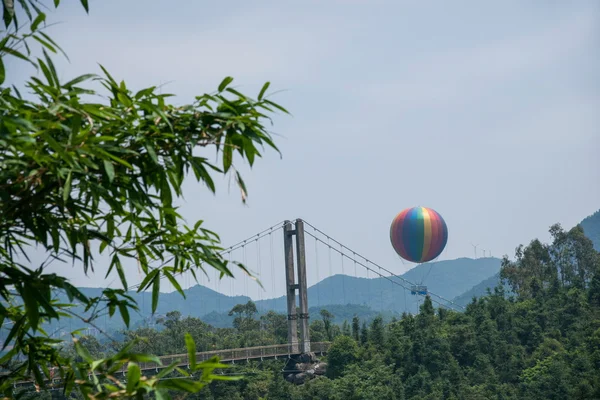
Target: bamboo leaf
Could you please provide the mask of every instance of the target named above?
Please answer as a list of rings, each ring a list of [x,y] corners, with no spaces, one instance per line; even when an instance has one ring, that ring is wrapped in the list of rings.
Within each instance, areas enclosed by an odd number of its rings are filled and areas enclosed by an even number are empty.
[[[263,86],[259,93],[258,98],[259,101],[262,100],[263,97],[266,91],[270,85],[270,82],[266,82]]]
[[[192,337],[189,333],[186,332],[185,337],[186,346],[188,351],[188,361],[191,369],[194,370],[196,369],[196,348],[195,343]]]
[[[115,175],[114,167],[111,161],[107,160],[103,160],[104,165],[107,176],[108,176],[109,182],[113,182]]]
[[[185,300],[186,296],[185,293],[182,288],[173,275],[169,272],[165,270],[163,270],[163,273],[175,288],[183,297]]]
[[[226,138],[225,143],[223,150],[223,169],[224,173],[228,172],[232,164],[233,158],[233,146],[231,142],[231,137],[229,134]]]
[[[154,269],[144,278],[142,282],[139,286],[138,289],[138,293],[146,289],[153,281],[156,275],[160,273],[160,269]]]
[[[83,346],[81,344],[78,339],[74,339],[74,344],[77,354],[81,356],[86,362],[90,363],[94,361],[93,358],[87,349]]]
[[[98,75],[94,74],[85,74],[80,76],[79,76],[68,82],[63,85],[63,87],[68,88],[69,88],[77,84],[90,79],[94,78],[98,78]]]
[[[5,79],[5,68],[3,60],[3,59],[0,55],[0,85],[2,85],[4,83]]]
[[[128,308],[124,303],[123,305],[122,303],[118,305],[122,318],[126,326],[129,328],[130,317]]]
[[[130,362],[128,366],[127,379],[127,383],[126,390],[128,393],[132,393],[136,387],[138,383],[141,376],[141,372],[139,367],[136,363]]]
[[[247,189],[245,183],[242,178],[239,172],[240,171],[236,171],[236,180],[240,189],[242,198],[242,200],[245,204],[247,197]]]
[[[221,92],[233,81],[233,78],[229,76],[223,79],[223,80],[218,87],[218,91]]]
[[[42,13],[38,13],[37,17],[35,19],[31,25],[31,32],[32,32],[36,31],[38,27],[41,23],[45,21],[46,17],[46,14]]]
[[[35,301],[34,288],[30,284],[26,283],[22,286],[21,294],[25,305],[25,309],[31,325],[34,331],[36,331],[38,327],[39,317],[39,306],[36,300]]]
[[[66,204],[68,197],[69,199],[71,188],[72,174],[72,170],[70,170],[67,176],[63,189],[63,200]]]
[[[153,279],[152,300],[152,313],[154,314],[157,308],[158,304],[160,285],[160,276],[161,275],[157,274],[156,275]]]

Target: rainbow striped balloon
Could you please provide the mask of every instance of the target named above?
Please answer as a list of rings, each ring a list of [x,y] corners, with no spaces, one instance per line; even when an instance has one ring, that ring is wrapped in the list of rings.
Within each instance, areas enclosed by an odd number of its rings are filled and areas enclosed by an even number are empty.
[[[420,263],[431,261],[439,256],[445,247],[448,239],[448,232],[446,224],[443,218],[434,209],[423,207],[413,207],[402,211],[393,219],[390,229],[390,239],[393,247],[400,256],[408,261]]]

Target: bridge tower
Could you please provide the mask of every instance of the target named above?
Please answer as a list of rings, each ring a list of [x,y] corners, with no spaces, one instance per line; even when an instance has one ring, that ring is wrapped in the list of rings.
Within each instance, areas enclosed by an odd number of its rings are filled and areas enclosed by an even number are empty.
[[[305,248],[304,231],[304,222],[300,219],[296,219],[294,228],[292,222],[286,220],[284,224],[284,244],[286,279],[287,309],[288,311],[288,343],[291,347],[290,353],[310,353],[310,342],[307,285]],[[297,275],[298,283],[296,283],[296,275],[294,265],[294,249],[293,236],[295,236],[297,269]],[[297,313],[296,300],[296,290],[298,290],[299,304],[299,314]],[[298,340],[298,321],[300,326],[300,340]]]

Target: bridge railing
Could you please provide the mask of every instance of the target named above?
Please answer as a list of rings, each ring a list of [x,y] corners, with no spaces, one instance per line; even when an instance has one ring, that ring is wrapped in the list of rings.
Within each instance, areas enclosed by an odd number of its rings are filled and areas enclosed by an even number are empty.
[[[273,345],[243,348],[220,350],[196,353],[196,362],[199,363],[210,359],[216,356],[223,362],[266,358],[295,355],[299,354],[298,345],[286,344]],[[159,357],[162,365],[152,362],[139,363],[141,370],[159,369],[176,362],[178,366],[189,366],[190,362],[188,354],[176,354],[172,355],[164,356]],[[327,352],[330,342],[315,342],[311,344],[311,351],[317,353],[322,353]],[[127,369],[127,365],[123,365],[123,371]]]
[[[197,352],[195,355],[197,364],[217,356],[221,362],[233,362],[243,360],[253,360],[265,358],[296,356],[301,353],[298,352],[299,344],[280,344],[273,345],[233,349],[218,350],[205,352]],[[138,363],[141,370],[158,370],[176,362],[179,367],[186,367],[190,365],[188,354],[176,354],[158,357],[162,364],[151,362],[146,362]],[[331,342],[313,342],[311,345],[311,352],[316,353],[326,353],[331,345]],[[122,373],[126,374],[128,365],[124,364],[121,370]],[[0,376],[8,374],[0,372]],[[56,368],[51,368],[52,373]]]

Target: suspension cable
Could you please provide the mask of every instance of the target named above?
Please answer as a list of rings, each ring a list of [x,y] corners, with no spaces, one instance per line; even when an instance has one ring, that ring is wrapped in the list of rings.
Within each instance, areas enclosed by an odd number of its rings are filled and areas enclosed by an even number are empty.
[[[270,247],[270,253],[271,273],[271,279],[272,295],[274,299],[275,297],[275,275],[274,260],[273,243],[272,228],[269,233]]]
[[[284,220],[281,223],[275,224],[268,228],[262,231],[257,234],[250,237],[233,245],[219,251],[216,253],[223,256],[224,255],[232,252],[245,246],[245,245],[249,240],[258,236],[259,238],[283,228]],[[140,284],[136,284],[131,286],[126,290],[133,290],[139,288]],[[159,278],[162,280],[167,278],[164,275]],[[182,274],[179,273],[175,275]]]
[[[218,294],[217,299],[217,307],[220,313],[221,311],[221,298],[222,297],[220,291],[220,278],[218,275],[218,270],[216,269],[214,269],[215,273],[216,289],[216,290]]]
[[[405,287],[403,291],[404,293],[404,309],[406,313],[407,311],[407,306],[406,291],[407,291]]]
[[[377,275],[405,289],[409,289],[406,286],[399,282],[391,279],[387,276],[380,274],[376,271],[370,268],[364,263],[357,261],[358,264]],[[304,233],[311,236],[322,243],[326,245],[328,244],[309,232]],[[341,252],[335,248],[329,247],[330,251],[332,250],[342,254],[342,256],[350,259],[350,257]],[[447,305],[438,301],[432,298],[431,301],[443,307],[448,307]],[[371,263],[375,266],[379,267],[378,265],[368,260],[367,259],[367,263]],[[383,271],[389,272],[384,267],[380,267]],[[449,303],[454,304],[454,302],[448,301]],[[458,307],[465,308],[460,306]],[[407,282],[409,281],[403,280]]]
[[[246,242],[246,240],[245,239],[242,247],[243,253],[243,261],[245,267],[247,264]],[[246,274],[244,277],[244,295],[248,297],[248,277]]]
[[[361,258],[375,266],[380,267],[384,271],[388,273],[392,276],[402,281],[408,285],[414,286],[415,284],[400,276],[383,267],[381,267],[377,264],[369,260],[365,257],[358,253],[355,253],[354,251],[333,238],[317,228],[308,222],[303,220],[306,225],[312,227],[316,231],[327,237],[328,242],[333,241],[340,245],[343,248],[353,252]],[[428,295],[429,294],[439,299],[462,309],[466,308],[454,302],[432,292],[428,291]],[[329,246],[329,245],[319,239],[323,243]],[[434,301],[438,304],[442,304],[436,301]],[[358,263],[362,266],[365,264]],[[316,237],[314,234],[310,236]],[[405,286],[400,284],[400,286],[405,287]],[[337,251],[336,249],[333,250]]]
[[[235,297],[234,282],[234,280],[230,278],[230,284],[231,296],[232,298]],[[232,253],[230,250],[228,253],[229,263],[231,263]]]
[[[339,245],[343,249],[350,251],[356,256],[357,256],[386,272],[391,276],[402,281],[407,285],[414,286],[415,284],[383,267],[369,260],[359,253],[357,253],[325,233],[307,221],[303,220],[306,225],[311,227],[315,231],[327,237],[328,243],[326,243],[318,238],[315,235],[305,231],[306,233],[322,243],[328,246],[329,250],[329,269],[330,275],[332,274],[331,259],[331,250],[341,252],[336,249],[333,249],[330,242],[332,241]],[[282,221],[258,233],[256,236],[262,237],[263,235],[270,234],[275,230],[282,229],[285,221]],[[239,248],[244,248],[248,238],[231,246],[219,252],[219,254],[229,253]],[[465,309],[465,307],[432,292],[428,292],[428,294],[454,306]],[[139,283],[128,288],[128,290],[138,289]],[[407,290],[410,289],[396,281],[396,283]],[[364,264],[357,261],[358,264],[368,269],[370,269]],[[443,304],[432,299],[437,304],[441,305]],[[343,253],[342,257],[350,258]],[[161,280],[166,278],[161,276]],[[372,272],[376,273],[373,269]],[[385,278],[389,280],[386,276]]]
[[[381,291],[380,289],[380,295],[381,307],[382,311],[384,309],[383,294],[383,287]],[[380,276],[382,275],[381,272],[381,267],[379,267],[379,272]]]
[[[370,303],[372,290],[372,281],[369,274],[369,270],[368,267],[366,271],[367,277],[367,283],[368,287],[367,292],[367,305]]]
[[[262,279],[261,274],[262,270],[261,261],[261,251],[259,238],[258,234],[255,240],[257,251],[257,273],[260,279]],[[262,318],[260,315],[260,306],[258,310],[259,314],[259,331],[261,346],[264,342],[264,334],[263,329]],[[262,301],[263,298],[262,295],[261,285],[257,283],[256,286],[257,286],[259,301],[261,306],[264,313],[264,305]]]
[[[347,301],[346,296],[345,279],[346,277],[344,269],[344,256],[343,251],[340,251],[341,257],[342,278],[342,282],[344,301],[344,305],[346,305]]]
[[[319,241],[315,240],[315,265],[317,276],[317,306],[319,307],[321,306],[320,299],[320,273],[319,269],[318,248],[318,242]]]

